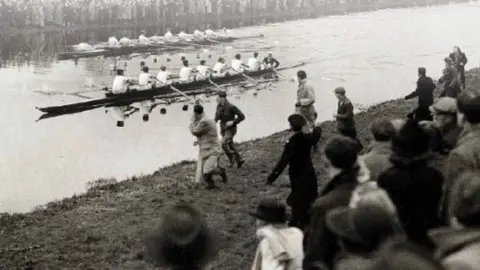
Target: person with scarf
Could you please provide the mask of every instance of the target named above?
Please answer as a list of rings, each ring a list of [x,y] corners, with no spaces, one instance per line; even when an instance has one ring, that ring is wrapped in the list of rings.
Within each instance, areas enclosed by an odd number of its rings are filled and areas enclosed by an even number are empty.
[[[207,185],[207,189],[215,189],[215,184],[212,177],[215,175],[219,175],[226,184],[227,180],[226,170],[219,165],[219,158],[221,153],[219,140],[218,139],[217,129],[214,121],[210,119],[205,115],[203,106],[198,104],[194,106],[194,112],[190,126],[190,133],[198,139],[194,144],[199,146],[199,156],[197,164],[197,170],[195,182],[200,183],[202,176]]]
[[[337,243],[338,239],[333,232],[328,229],[326,221],[326,216],[328,212],[338,207],[349,206],[353,192],[359,184],[370,180],[370,176],[369,171],[361,159],[358,158],[357,146],[356,142],[347,137],[335,135],[327,143],[324,150],[325,158],[329,180],[320,191],[318,199],[314,203],[312,209],[312,219],[305,233],[305,258],[303,264],[305,270],[328,269],[333,269],[335,255],[339,252],[340,248]]]
[[[303,239],[303,233],[297,228],[287,227],[286,222],[286,209],[285,205],[275,199],[267,198],[261,201],[258,205],[255,212],[249,214],[256,219],[256,223],[258,227],[256,234],[260,241],[257,248],[254,261],[251,270],[298,270],[302,269],[302,262],[304,254],[302,245]]]
[[[455,46],[452,53],[450,53],[449,58],[453,61],[453,65],[459,74],[460,83],[461,83],[463,89],[465,89],[465,65],[467,64],[468,60],[464,52],[462,52],[460,48],[457,46]]]
[[[269,185],[273,184],[288,164],[291,192],[287,199],[287,203],[292,209],[292,215],[289,224],[303,230],[308,225],[310,216],[311,205],[316,198],[318,185],[315,170],[312,163],[311,152],[312,146],[317,143],[321,136],[321,127],[314,128],[312,133],[306,133],[302,130],[306,123],[305,119],[302,115],[296,114],[292,114],[288,119],[293,134],[287,142],[283,151],[280,159],[266,180]]]

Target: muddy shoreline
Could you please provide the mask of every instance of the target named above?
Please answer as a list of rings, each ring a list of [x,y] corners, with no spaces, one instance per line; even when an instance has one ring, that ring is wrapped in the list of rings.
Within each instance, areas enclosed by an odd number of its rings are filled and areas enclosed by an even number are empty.
[[[242,143],[239,147],[247,162],[240,170],[228,169],[229,181],[225,186],[221,184],[220,189],[208,192],[203,189],[203,183],[199,186],[192,183],[195,171],[195,162],[186,161],[160,169],[152,175],[139,176],[118,183],[114,180],[100,180],[90,186],[85,194],[50,203],[26,214],[0,214],[0,265],[6,269],[28,268],[43,269],[79,268],[84,269],[154,269],[153,265],[145,262],[142,239],[149,230],[155,226],[165,206],[171,203],[181,201],[193,203],[204,211],[209,223],[219,235],[221,242],[221,253],[213,263],[213,269],[245,269],[251,264],[255,250],[255,229],[254,222],[247,214],[262,196],[276,196],[284,200],[288,190],[288,179],[285,171],[273,187],[265,185],[265,180],[278,159],[289,133],[283,131],[270,136]],[[413,109],[417,100],[407,101],[399,99],[384,102],[356,115],[356,121],[360,139],[366,144],[370,142],[368,126],[377,117],[403,117]],[[467,83],[475,89],[480,89],[480,67],[467,72]],[[335,123],[331,121],[322,123],[323,133],[320,144],[324,145],[325,141],[335,133]],[[314,155],[314,162],[320,184],[326,180],[321,154]],[[227,162],[223,156],[222,162]]]

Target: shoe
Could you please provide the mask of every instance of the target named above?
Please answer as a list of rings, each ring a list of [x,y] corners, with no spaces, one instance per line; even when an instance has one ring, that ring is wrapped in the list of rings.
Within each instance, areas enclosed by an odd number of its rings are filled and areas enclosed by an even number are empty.
[[[223,183],[227,183],[228,182],[228,178],[226,172],[226,170],[222,168],[220,174]]]
[[[240,160],[237,164],[237,168],[241,168],[242,166],[245,162],[244,160]]]

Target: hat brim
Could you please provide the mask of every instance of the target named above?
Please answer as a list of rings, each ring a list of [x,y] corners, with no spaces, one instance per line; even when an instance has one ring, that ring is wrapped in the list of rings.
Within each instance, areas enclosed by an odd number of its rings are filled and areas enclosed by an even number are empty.
[[[356,243],[360,243],[363,242],[352,225],[349,221],[354,210],[353,208],[345,207],[340,207],[342,208],[337,208],[330,211],[327,215],[326,220],[326,224],[329,230],[341,238],[347,239]]]

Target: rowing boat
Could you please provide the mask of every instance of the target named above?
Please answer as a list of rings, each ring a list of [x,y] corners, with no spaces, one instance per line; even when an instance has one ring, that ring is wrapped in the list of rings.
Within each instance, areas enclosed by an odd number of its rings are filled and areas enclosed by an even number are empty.
[[[57,59],[62,60],[81,58],[86,58],[100,56],[111,57],[130,54],[137,52],[150,52],[158,50],[165,51],[173,51],[192,46],[197,46],[215,45],[213,44],[232,42],[241,39],[247,39],[265,37],[262,35],[254,35],[256,36],[236,37],[227,37],[211,38],[200,40],[193,40],[189,42],[185,41],[165,41],[157,43],[145,45],[139,44],[135,44],[131,46],[127,46],[116,48],[108,47],[104,45],[98,46],[93,50],[89,51],[78,51],[66,52],[57,54]]]
[[[172,89],[170,85],[159,87],[155,87],[148,90],[134,91],[108,96],[104,98],[58,106],[37,108],[40,111],[49,114],[66,114],[72,111],[83,111],[106,106],[123,106],[137,102],[155,99],[171,95],[175,93],[176,91]],[[171,85],[180,91],[187,93],[191,93],[203,88],[210,87],[212,86],[210,80],[201,80],[188,83],[175,83]],[[270,69],[246,72],[244,73],[250,77],[275,77],[276,71],[294,68],[305,65],[305,63],[303,62],[298,64],[280,68],[275,71]],[[245,76],[241,74],[234,75],[216,78],[211,78],[211,81],[220,86],[237,82],[245,81]]]

